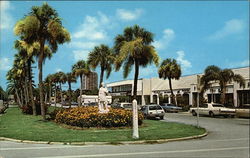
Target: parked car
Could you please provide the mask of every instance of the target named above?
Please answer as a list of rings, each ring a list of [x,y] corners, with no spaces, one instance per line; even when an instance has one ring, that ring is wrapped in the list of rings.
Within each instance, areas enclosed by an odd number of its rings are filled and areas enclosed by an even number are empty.
[[[182,107],[179,107],[173,104],[166,103],[162,103],[164,104],[161,104],[161,106],[164,110],[166,112],[178,112],[182,110]]]
[[[112,109],[113,108],[119,108],[128,109],[132,110],[132,103],[124,102],[120,103],[111,104]]]
[[[162,107],[156,104],[151,104],[153,105],[146,105],[141,107],[141,110],[144,115],[145,118],[154,118],[159,117],[160,119],[164,119],[165,112],[164,111]]]
[[[250,106],[248,105],[243,105],[243,106],[236,108],[236,115],[237,117],[241,117],[250,118]]]
[[[201,104],[199,108],[199,114],[204,115],[208,115],[212,117],[220,115],[221,116],[227,117],[228,116],[234,117],[235,115],[235,109],[227,108],[222,105],[223,104],[213,103],[204,103],[206,104]],[[192,107],[194,108],[190,108],[190,111],[194,117],[195,116],[197,115],[198,108],[196,107]]]

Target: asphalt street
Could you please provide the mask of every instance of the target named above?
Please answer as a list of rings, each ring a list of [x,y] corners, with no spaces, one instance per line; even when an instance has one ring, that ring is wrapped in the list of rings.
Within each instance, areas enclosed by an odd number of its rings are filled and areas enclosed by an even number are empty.
[[[144,158],[161,157],[188,158],[239,158],[249,158],[249,119],[233,118],[227,118],[219,117],[215,118],[205,117],[200,117],[200,126],[206,128],[209,134],[207,136],[200,139],[196,139],[183,141],[170,142],[161,144],[151,144],[129,145],[87,145],[83,146],[63,145],[30,144],[10,142],[8,141],[0,141],[0,157],[5,158],[73,158],[96,157],[140,157]],[[187,113],[166,113],[164,121],[171,122],[179,122],[196,125],[196,118]]]

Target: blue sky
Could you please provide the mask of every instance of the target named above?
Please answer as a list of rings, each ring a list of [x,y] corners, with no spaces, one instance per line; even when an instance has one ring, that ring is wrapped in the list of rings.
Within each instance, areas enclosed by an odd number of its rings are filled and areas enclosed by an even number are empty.
[[[71,33],[71,43],[60,45],[56,54],[54,54],[51,60],[46,60],[44,67],[44,77],[51,73],[54,73],[58,71],[69,72],[73,64],[82,59],[86,60],[89,52],[97,45],[101,44],[105,44],[111,47],[113,46],[115,36],[122,33],[125,27],[137,24],[154,34],[154,45],[161,59],[171,58],[175,58],[182,67],[182,75],[186,75],[200,73],[209,65],[216,65],[222,68],[232,68],[249,66],[249,2],[245,1],[205,1],[201,2],[197,1],[160,1],[156,2],[144,1],[130,1],[124,2],[106,1],[95,1],[91,2],[83,1],[48,1],[49,5],[56,9],[62,19],[64,27]],[[0,86],[6,89],[6,72],[10,69],[13,62],[13,57],[16,52],[13,48],[13,41],[19,38],[13,34],[13,27],[17,21],[30,11],[30,8],[35,5],[42,5],[43,2],[27,1],[5,1],[1,2],[0,45]],[[157,67],[152,65],[145,68],[141,68],[139,77],[144,78],[157,77]],[[112,73],[109,79],[104,79],[105,83],[111,82],[119,80],[123,80],[122,71]],[[34,69],[36,84],[37,80],[38,69]],[[128,79],[133,79],[133,70],[128,77]],[[79,82],[73,85],[74,89],[79,87]],[[99,69],[96,69],[99,75]]]

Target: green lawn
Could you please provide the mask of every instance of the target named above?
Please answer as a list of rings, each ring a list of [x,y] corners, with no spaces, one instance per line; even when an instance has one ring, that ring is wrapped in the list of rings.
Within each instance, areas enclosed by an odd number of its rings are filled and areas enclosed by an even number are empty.
[[[18,139],[25,140],[46,141],[61,142],[112,142],[127,141],[134,140],[131,138],[132,134],[132,128],[108,129],[101,129],[93,128],[81,130],[69,129],[59,125],[53,122],[42,122],[40,116],[24,115],[21,112],[18,108],[8,108],[6,113],[0,116],[0,136],[5,137]],[[205,129],[201,128],[197,128],[193,126],[176,123],[168,123],[160,121],[154,120],[144,120],[144,125],[139,130],[140,140],[150,140],[172,138],[186,137],[188,136],[199,135],[205,133]]]

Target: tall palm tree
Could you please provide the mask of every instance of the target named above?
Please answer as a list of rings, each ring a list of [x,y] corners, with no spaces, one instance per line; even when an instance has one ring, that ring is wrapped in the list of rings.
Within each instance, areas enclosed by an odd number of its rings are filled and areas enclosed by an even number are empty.
[[[33,88],[32,84],[33,80],[32,71],[32,65],[34,62],[33,56],[36,54],[39,48],[37,43],[28,44],[28,43],[22,40],[16,40],[14,46],[19,52],[19,53],[22,57],[24,61],[25,65],[24,70],[26,70],[26,74],[28,74],[24,76],[27,77],[28,85],[28,96],[32,107],[33,113],[33,115],[37,115],[36,110],[35,102],[34,101]],[[26,83],[25,85],[27,85]]]
[[[71,83],[75,83],[76,82],[76,78],[73,74],[73,73],[70,72],[66,74],[66,81],[68,82],[69,90],[68,88],[69,94],[69,105],[71,109],[72,94],[71,85]]]
[[[123,34],[120,34],[116,36],[114,50],[117,55],[116,59],[115,64],[116,71],[118,71],[121,67],[123,64],[123,75],[125,79],[131,71],[133,66],[134,66],[134,71],[135,69],[134,78],[133,99],[136,99],[137,93],[137,82],[139,74],[139,68],[140,66],[145,67],[153,62],[156,65],[158,65],[159,59],[158,53],[156,52],[154,48],[151,44],[153,41],[153,35],[151,32],[147,31],[143,28],[142,28],[137,25],[132,26],[134,27],[129,27],[125,28]]]
[[[158,70],[158,72],[159,78],[163,78],[164,80],[167,79],[169,80],[169,85],[171,93],[171,97],[174,102],[175,102],[174,95],[172,87],[172,83],[171,80],[174,79],[178,80],[180,78],[181,74],[181,66],[178,64],[177,63],[175,59],[171,59],[169,58],[162,61],[162,62]]]
[[[90,73],[90,69],[88,63],[83,60],[79,60],[77,63],[72,66],[72,70],[73,74],[77,77],[80,77],[80,83],[81,81],[80,90],[80,95],[78,103],[78,106],[82,105],[82,98],[81,100],[82,95],[83,81],[82,82],[83,78],[83,75],[88,75]]]
[[[99,46],[94,47],[93,51],[90,52],[88,58],[88,62],[89,66],[95,70],[97,66],[100,66],[101,70],[100,77],[99,88],[101,85],[101,84],[103,81],[104,72],[106,71],[106,78],[108,78],[109,77],[112,70],[112,64],[113,64],[115,59],[114,54],[111,49],[107,46],[103,44],[102,44]]]
[[[37,53],[38,58],[39,80],[39,89],[41,109],[41,113],[43,117],[44,121],[46,119],[45,112],[44,102],[43,97],[43,64],[45,60],[44,56],[45,52],[45,43],[49,45],[50,50],[54,53],[57,51],[58,45],[70,41],[70,35],[69,33],[62,25],[61,19],[60,19],[56,10],[51,7],[46,3],[45,3],[41,6],[33,6],[30,13],[24,17],[24,18],[17,22],[14,29],[15,34],[21,36],[23,40],[24,40],[29,43],[38,42],[40,46],[40,49],[38,55]]]
[[[218,67],[214,65],[210,65],[212,66],[209,66],[205,69],[204,74],[201,78],[201,83],[202,87],[201,91],[203,92],[211,87],[211,81],[214,81],[219,83],[221,91],[220,102],[223,104],[225,104],[225,100],[226,88],[227,84],[233,81],[234,81],[240,84],[240,87],[245,87],[245,82],[244,78],[240,75],[238,74],[234,74],[234,72],[230,69],[221,69]]]

